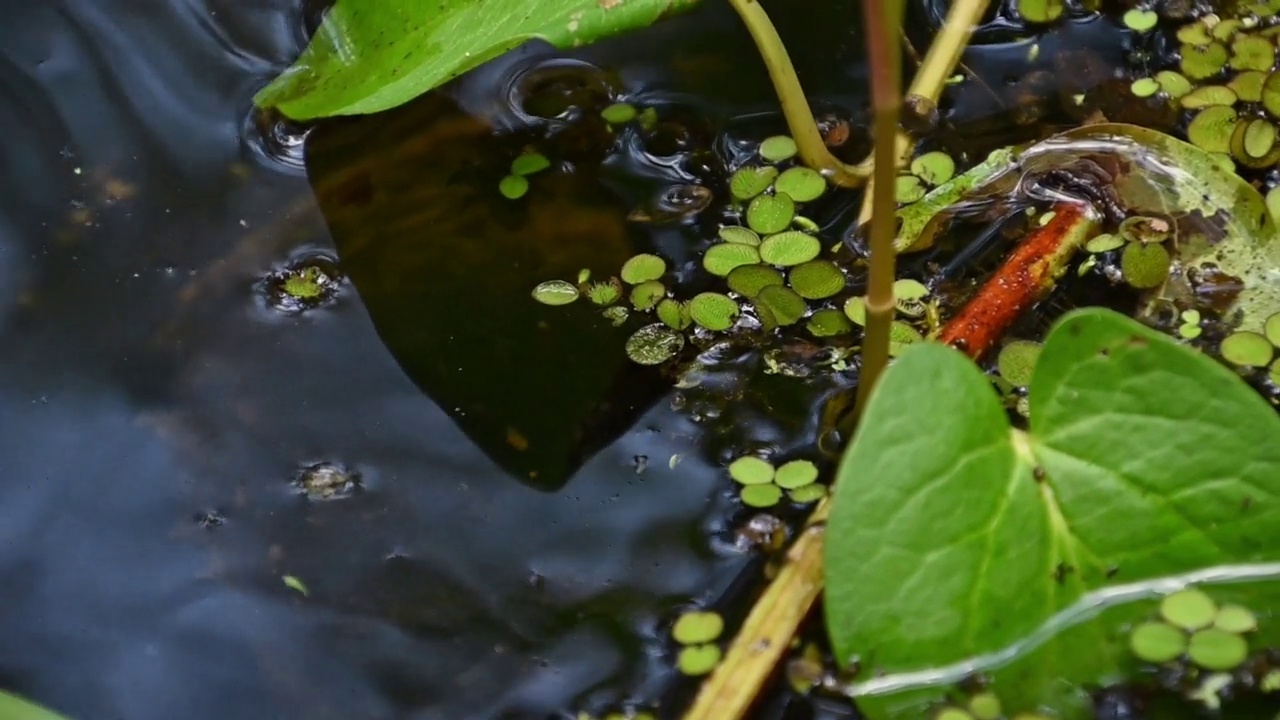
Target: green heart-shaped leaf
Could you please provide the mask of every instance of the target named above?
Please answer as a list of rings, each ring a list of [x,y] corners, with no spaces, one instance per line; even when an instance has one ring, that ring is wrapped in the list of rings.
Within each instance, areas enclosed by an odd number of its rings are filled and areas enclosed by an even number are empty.
[[[1012,663],[972,664],[995,678],[995,688],[1012,711],[1047,705],[1066,718],[1083,716],[1082,684],[1114,681],[1133,667],[1121,626],[1143,608],[1121,607],[1050,637],[1036,648],[1026,641],[1082,602],[1086,605],[1106,589],[1223,566],[1280,561],[1280,548],[1273,540],[1280,521],[1280,425],[1276,411],[1224,366],[1115,312],[1093,309],[1073,312],[1057,324],[1046,341],[1030,386],[1031,430],[1014,430],[988,378],[958,352],[933,343],[911,348],[885,373],[842,464],[827,536],[827,621],[838,658],[856,658],[881,689],[893,689],[895,676],[952,666],[1013,648]],[[865,702],[869,718],[919,717],[919,702],[943,690],[919,691],[926,683],[902,682],[904,692]],[[1235,601],[1257,602],[1278,592],[1274,580],[1246,591],[1234,586]]]

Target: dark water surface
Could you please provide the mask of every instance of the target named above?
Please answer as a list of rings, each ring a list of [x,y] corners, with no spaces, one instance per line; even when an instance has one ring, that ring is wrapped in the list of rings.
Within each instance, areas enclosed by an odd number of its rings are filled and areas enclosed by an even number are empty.
[[[305,171],[299,138],[264,139],[251,115],[251,95],[296,55],[305,36],[297,0],[0,0],[0,506],[0,684],[81,719],[541,717],[579,707],[661,702],[671,682],[665,625],[682,606],[720,599],[754,563],[722,542],[739,523],[720,466],[749,446],[804,450],[812,440],[816,382],[739,396],[731,408],[710,415],[673,410],[670,380],[627,364],[617,330],[526,301],[531,284],[591,264],[603,273],[640,249],[681,253],[690,225],[635,228],[626,213],[664,186],[698,179],[693,163],[628,153],[542,183],[521,211],[491,191],[529,124],[513,113],[506,88],[520,69],[566,55],[529,47],[480,70],[449,90],[378,118],[340,122],[315,131]],[[619,88],[651,103],[683,107],[704,120],[708,137],[775,106],[765,78],[736,19],[718,2],[688,16],[573,56],[615,72]],[[862,108],[859,27],[823,3],[804,1],[778,21],[811,92],[831,107]],[[261,291],[263,275],[305,256],[339,261],[349,277],[332,303],[297,315],[274,310]],[[322,461],[359,472],[363,486],[348,498],[311,501],[292,484],[301,468]],[[286,574],[306,583],[307,597],[284,584]]]

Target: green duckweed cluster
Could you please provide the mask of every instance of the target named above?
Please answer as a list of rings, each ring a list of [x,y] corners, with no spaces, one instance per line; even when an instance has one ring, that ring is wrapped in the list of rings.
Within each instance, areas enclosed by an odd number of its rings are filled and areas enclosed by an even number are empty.
[[[683,614],[677,619],[672,628],[672,638],[680,647],[677,658],[677,667],[681,673],[691,676],[700,676],[711,672],[719,663],[722,657],[722,652],[717,642],[724,630],[724,622],[722,616],[712,611],[691,611]]]
[[[765,508],[777,505],[785,494],[794,502],[804,504],[817,501],[826,495],[827,486],[817,483],[819,470],[813,462],[806,460],[794,460],[777,467],[765,459],[750,455],[736,458],[728,467],[729,476],[740,486],[739,495],[743,505],[756,508]]]
[[[955,702],[939,707],[930,717],[935,720],[1049,720],[1043,715],[1030,712],[1022,712],[1012,715],[1007,715],[998,696],[991,691],[979,692]]]
[[[542,153],[532,150],[527,150],[512,161],[507,175],[500,180],[498,186],[499,193],[509,200],[516,200],[526,195],[530,187],[530,177],[551,167],[551,161]],[[622,102],[615,102],[601,110],[600,116],[609,126],[611,130],[635,121],[644,127],[651,127],[656,120],[656,111],[652,108],[647,108],[642,111],[630,103]]]
[[[1142,623],[1133,628],[1129,637],[1129,646],[1135,657],[1144,662],[1160,664],[1184,659],[1200,669],[1208,671],[1229,671],[1244,663],[1250,653],[1246,635],[1257,630],[1257,620],[1253,613],[1243,606],[1230,604],[1220,605],[1198,588],[1187,588],[1164,597],[1159,606],[1159,617]]]
[[[1131,216],[1122,221],[1115,233],[1104,233],[1090,239],[1084,247],[1089,254],[1078,268],[1078,274],[1083,275],[1101,262],[1118,263],[1121,278],[1125,284],[1139,290],[1147,290],[1160,287],[1169,276],[1173,263],[1173,256],[1167,246],[1174,237],[1173,229],[1168,220],[1160,218],[1141,216]]]
[[[1280,348],[1280,312],[1267,318],[1262,332],[1238,331],[1224,337],[1219,346],[1219,353],[1225,361],[1237,367],[1248,370],[1266,368],[1268,377],[1271,383],[1280,386],[1280,358],[1277,358],[1277,348]]]

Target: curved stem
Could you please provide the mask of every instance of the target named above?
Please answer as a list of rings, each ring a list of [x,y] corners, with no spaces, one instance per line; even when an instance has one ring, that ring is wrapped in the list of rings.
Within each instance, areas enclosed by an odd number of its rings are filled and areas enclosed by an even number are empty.
[[[832,154],[824,142],[788,54],[770,19],[757,0],[729,0],[747,28],[766,66],[792,136],[797,145],[799,155],[804,164],[821,172],[836,186],[851,188],[860,187],[866,181],[869,171],[843,163]]]

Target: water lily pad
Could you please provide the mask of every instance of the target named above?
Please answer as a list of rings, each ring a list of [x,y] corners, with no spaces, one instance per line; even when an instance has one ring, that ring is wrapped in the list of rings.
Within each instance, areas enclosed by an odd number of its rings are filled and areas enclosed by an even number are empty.
[[[784,285],[784,279],[782,274],[772,267],[765,265],[750,265],[737,267],[727,275],[726,282],[732,291],[747,297],[754,297],[765,287],[773,285]]]
[[[817,171],[801,166],[796,166],[783,171],[775,183],[775,191],[789,195],[795,202],[807,202],[817,199],[826,191],[826,181]]]
[[[762,235],[768,235],[781,232],[787,229],[795,215],[795,204],[790,196],[782,194],[760,195],[754,198],[747,207],[746,216],[747,225],[756,232]]]
[[[761,485],[771,483],[775,475],[775,469],[773,465],[764,459],[750,455],[744,455],[734,460],[728,467],[729,476],[736,482],[742,485]]]
[[[842,311],[832,308],[825,308],[816,311],[810,316],[806,324],[807,330],[813,335],[820,338],[831,337],[847,334],[852,331],[852,323]]]
[[[781,162],[796,156],[797,148],[795,141],[789,136],[779,135],[767,138],[761,142],[759,149],[760,156],[770,162]]]
[[[656,255],[650,254],[638,254],[627,260],[622,267],[620,273],[621,279],[628,284],[637,284],[661,278],[666,271],[666,263],[664,259]]]
[[[724,629],[724,620],[720,614],[712,611],[691,611],[683,614],[677,619],[672,628],[672,637],[678,643],[685,645],[693,645],[713,642],[720,637]]]
[[[821,253],[821,244],[817,238],[804,232],[792,230],[769,235],[763,240],[759,250],[761,259],[768,264],[784,267],[799,265],[815,259]]]
[[[753,301],[756,306],[769,312],[774,321],[778,325],[784,326],[793,324],[802,318],[807,309],[804,299],[789,288],[782,286],[772,285],[764,288],[757,294]]]
[[[683,348],[685,340],[683,336],[665,324],[655,323],[640,328],[626,341],[625,350],[629,358],[634,362],[641,365],[657,365],[674,357]]]
[[[535,300],[544,304],[554,306],[566,305],[575,301],[580,295],[578,288],[571,283],[561,280],[551,280],[539,284],[532,290],[532,295]]]
[[[777,505],[781,501],[783,490],[773,483],[765,485],[757,485],[745,486],[740,489],[740,498],[744,505],[756,508],[765,508]]]
[[[728,296],[719,293],[705,292],[697,295],[689,301],[689,311],[694,322],[707,330],[718,331],[726,330],[733,326],[740,312],[738,304]]]
[[[807,299],[823,299],[837,294],[844,289],[846,281],[845,275],[834,262],[826,260],[813,260],[794,266],[789,273],[790,286],[800,296]]]
[[[755,246],[759,245],[761,241],[759,235],[749,228],[742,226],[731,226],[721,227],[718,232],[718,237],[722,240],[726,242],[736,243]]]
[[[759,195],[767,190],[779,176],[778,168],[771,166],[760,167],[750,166],[739,168],[730,178],[729,186],[731,195],[738,200],[749,200]]]
[[[941,151],[932,151],[923,154],[913,159],[910,166],[911,174],[930,186],[936,186],[948,182],[954,176],[956,167],[954,161],[950,155]]]
[[[810,460],[793,460],[778,467],[774,479],[775,484],[784,489],[795,489],[816,482],[819,472],[817,466]]]
[[[724,277],[740,266],[756,264],[760,262],[760,254],[756,247],[746,244],[725,242],[714,245],[707,250],[703,257],[703,266],[706,270],[714,275]]]
[[[1174,660],[1185,652],[1187,645],[1187,636],[1182,630],[1163,622],[1151,621],[1138,626],[1130,633],[1129,644],[1130,649],[1136,657],[1147,662],[1162,663]]]
[[[1248,645],[1245,639],[1239,635],[1216,628],[1208,628],[1194,633],[1188,642],[1187,655],[1196,665],[1209,670],[1231,670],[1244,662],[1248,655]]]
[[[1275,349],[1265,335],[1250,331],[1241,331],[1233,333],[1222,340],[1219,351],[1225,361],[1235,365],[1247,367],[1265,367],[1271,362]]]
[[[1187,588],[1164,597],[1160,605],[1160,614],[1169,624],[1188,630],[1194,630],[1210,626],[1218,610],[1216,603],[1204,592],[1197,588]]]

